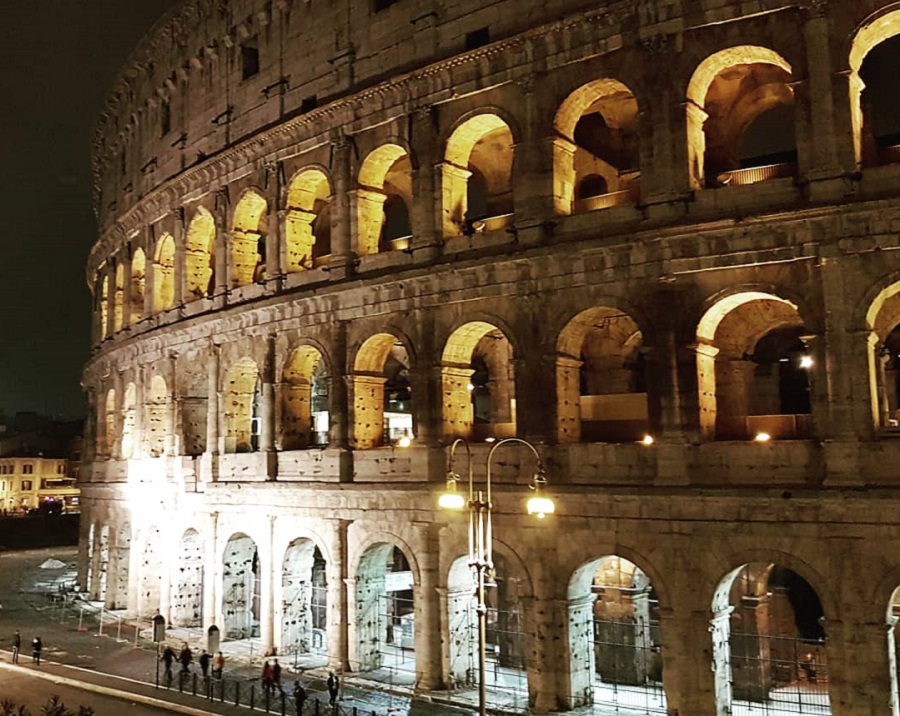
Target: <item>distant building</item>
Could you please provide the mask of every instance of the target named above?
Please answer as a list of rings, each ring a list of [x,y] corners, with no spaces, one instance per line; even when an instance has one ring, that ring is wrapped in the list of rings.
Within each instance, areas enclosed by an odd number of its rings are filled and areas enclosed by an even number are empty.
[[[74,462],[66,459],[37,457],[0,457],[0,504],[7,513],[21,513],[38,507],[45,502],[57,501],[62,504],[64,512],[79,511],[79,490],[76,484],[78,474],[73,468]]]

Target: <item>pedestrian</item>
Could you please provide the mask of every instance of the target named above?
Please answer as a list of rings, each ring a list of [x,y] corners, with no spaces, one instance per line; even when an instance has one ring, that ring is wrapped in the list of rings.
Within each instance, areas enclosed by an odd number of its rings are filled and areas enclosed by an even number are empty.
[[[281,693],[283,693],[281,682],[281,678],[282,668],[277,659],[275,659],[272,668],[272,677],[273,687]]]
[[[173,676],[172,667],[176,656],[174,651],[171,647],[167,645],[160,658],[163,662],[165,666],[165,673],[167,685],[171,684]]]
[[[335,705],[338,698],[340,683],[338,678],[333,671],[330,671],[327,683],[327,688],[329,695],[329,704],[333,706]]]
[[[188,644],[186,642],[180,654],[179,659],[181,666],[181,673],[186,674],[190,673],[190,665],[193,660],[192,652]]]
[[[39,636],[35,636],[32,641],[33,661],[35,663],[39,666],[41,662],[42,642]]]
[[[223,654],[220,650],[216,656],[214,660],[214,664],[213,673],[214,677],[221,679],[222,677],[225,660]]]
[[[270,662],[266,659],[263,669],[261,679],[263,688],[266,693],[269,693],[273,682],[273,671]]]
[[[21,636],[19,630],[16,630],[13,640],[12,657],[12,663],[18,663],[19,659],[19,654],[21,646]]]
[[[203,678],[207,680],[208,676],[209,668],[211,659],[211,655],[204,649],[199,659],[199,663],[201,670]]]
[[[302,716],[302,713],[307,696],[306,691],[299,681],[300,680],[295,680],[293,688],[293,696],[295,701],[296,713],[297,716]]]

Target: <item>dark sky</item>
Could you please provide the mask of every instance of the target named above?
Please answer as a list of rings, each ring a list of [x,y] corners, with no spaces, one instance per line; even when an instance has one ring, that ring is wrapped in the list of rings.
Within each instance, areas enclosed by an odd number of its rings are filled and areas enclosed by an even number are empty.
[[[26,410],[75,418],[85,413],[79,378],[90,349],[90,295],[84,280],[85,259],[97,232],[92,212],[89,155],[94,121],[117,72],[147,29],[177,0],[0,0],[0,168],[0,403],[7,416]]]

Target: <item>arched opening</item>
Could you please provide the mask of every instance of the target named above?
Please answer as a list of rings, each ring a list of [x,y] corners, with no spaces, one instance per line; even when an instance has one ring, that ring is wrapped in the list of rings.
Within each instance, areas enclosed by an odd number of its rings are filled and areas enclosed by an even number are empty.
[[[662,683],[661,640],[658,599],[647,575],[633,563],[619,556],[611,555],[592,560],[577,569],[569,583],[568,594],[570,666],[570,695],[572,708],[592,704],[627,713],[667,714],[666,699]]]
[[[854,39],[849,58],[850,70],[849,82],[850,100],[854,144],[857,161],[866,166],[900,162],[900,101],[895,90],[895,69],[900,57],[900,11],[894,10],[866,21]]]
[[[638,127],[638,104],[634,94],[623,84],[613,79],[598,79],[579,88],[562,103],[555,118],[554,127],[557,135],[554,141],[554,199],[557,213],[565,215],[636,202],[640,197],[640,139]]]
[[[265,199],[254,191],[248,191],[243,194],[234,211],[231,230],[231,286],[238,288],[266,278],[265,266],[266,262],[267,206]]]
[[[175,264],[175,239],[167,233],[162,236],[157,245],[153,269],[153,304],[155,313],[159,313],[170,309],[174,306],[175,294],[174,268]]]
[[[409,221],[409,209],[413,202],[412,181],[412,166],[410,156],[402,146],[387,143],[370,152],[361,165],[358,180],[359,185],[356,192],[358,229],[357,236],[357,251],[360,257],[380,252],[407,249],[412,232]]]
[[[137,396],[135,384],[130,382],[126,387],[122,409],[122,431],[120,453],[120,457],[125,460],[129,459],[135,456],[136,445],[135,442],[135,425],[137,402]]]
[[[165,380],[160,375],[156,375],[152,378],[146,399],[145,416],[145,425],[147,449],[151,457],[159,457],[165,453],[168,427],[169,393]]]
[[[281,620],[282,629],[280,654],[294,654],[295,665],[304,668],[313,668],[327,664],[327,629],[327,596],[326,563],[319,549],[311,539],[299,538],[291,542],[286,552],[282,569]]]
[[[100,280],[99,278],[96,294],[98,302],[97,311],[98,320],[100,324],[98,334],[101,340],[105,339],[108,335],[108,306],[109,278],[108,274],[104,274]]]
[[[327,368],[319,351],[310,346],[300,346],[292,352],[284,368],[282,383],[282,450],[292,450],[327,446],[329,437],[328,384]]]
[[[568,323],[561,333],[557,345],[556,371],[557,375],[558,435],[559,442],[620,442],[640,440],[648,433],[649,425],[645,362],[643,352],[643,334],[632,316],[612,307],[595,307],[581,312]]]
[[[131,283],[130,289],[129,324],[133,325],[140,321],[144,316],[144,305],[146,266],[146,258],[144,252],[141,248],[136,248],[134,252],[132,260]]]
[[[213,295],[215,286],[215,248],[216,228],[214,218],[207,209],[199,207],[188,227],[185,237],[185,300],[189,301]]]
[[[116,420],[116,395],[114,389],[110,389],[107,393],[101,408],[101,414],[98,421],[103,431],[98,431],[98,452],[103,456],[108,457],[112,457],[113,448],[116,442],[117,435],[115,426]]]
[[[108,606],[112,609],[127,609],[129,596],[130,558],[131,536],[131,527],[129,523],[124,523],[116,533],[112,554],[111,574],[113,583],[110,593],[111,600]]]
[[[260,431],[260,402],[261,388],[257,364],[251,358],[242,358],[231,366],[225,376],[225,395],[223,396],[224,448],[225,453],[253,452],[257,450]]]
[[[495,114],[480,114],[471,118],[456,128],[448,141],[442,169],[442,218],[444,237],[475,234],[505,228],[511,225],[513,211],[512,174],[514,151],[514,138],[508,125]]]
[[[487,606],[485,639],[486,643],[486,672],[485,685],[489,707],[502,710],[511,703],[527,703],[528,689],[525,661],[526,657],[523,606],[523,579],[512,572],[508,562],[501,554],[493,552],[494,572],[486,577],[485,602]],[[468,563],[468,556],[461,556],[453,562],[448,577],[447,600],[450,658],[448,679],[453,691],[466,691],[478,688],[478,655],[479,643],[476,586],[476,576]]]
[[[245,639],[259,636],[260,612],[260,589],[261,571],[258,550],[254,541],[245,534],[237,533],[228,540],[223,557],[223,578],[222,611],[224,623],[224,637],[232,639]]]
[[[327,258],[331,253],[331,228],[330,201],[331,191],[328,178],[323,172],[317,169],[308,169],[302,171],[295,176],[290,185],[287,196],[287,211],[285,217],[285,264],[287,272],[296,272],[327,263]]]
[[[896,629],[900,616],[900,587],[894,591],[891,597],[886,616],[889,675],[891,687],[891,716],[900,716],[900,658],[898,658],[898,650]]]
[[[116,266],[115,281],[114,304],[114,312],[113,316],[114,326],[114,331],[118,332],[122,330],[124,323],[124,292],[125,286],[124,265],[119,261]]]
[[[444,348],[441,366],[443,391],[443,431],[446,438],[461,437],[479,441],[516,436],[516,407],[513,353],[511,344],[503,332],[495,326],[486,322],[474,321],[457,328],[450,336]]]
[[[823,609],[818,595],[804,578],[788,568],[770,563],[750,563],[734,570],[720,582],[713,600],[711,628],[718,716],[736,713],[789,713],[827,715],[831,713],[828,685],[829,681]]]
[[[407,559],[401,550],[392,544],[382,543],[368,548],[360,560],[356,577],[356,605],[355,618],[358,671],[367,674],[367,678],[379,681],[391,681],[395,684],[414,684],[416,676],[415,656],[414,578]]]
[[[409,378],[410,360],[406,347],[394,335],[382,333],[368,338],[359,349],[354,363],[353,386],[353,406],[354,446],[358,449],[367,449],[383,445],[390,445],[404,438],[413,438],[413,401]]]
[[[180,540],[175,583],[172,595],[172,608],[171,619],[174,627],[201,627],[203,622],[202,608],[204,581],[204,541],[196,530],[188,529]]]
[[[754,46],[739,46],[718,52],[701,62],[691,79],[688,89],[688,145],[692,183],[696,188],[744,185],[777,178],[796,176],[797,166],[792,68],[780,55],[766,48]]]
[[[870,306],[867,314],[868,342],[868,367],[873,419],[874,425],[888,431],[897,431],[900,427],[900,283],[895,283],[882,290]]]
[[[139,616],[154,616],[161,607],[161,591],[164,563],[162,549],[162,536],[158,527],[152,526],[144,530],[144,544],[140,572],[140,583],[137,608]]]
[[[804,339],[807,333],[796,306],[784,299],[766,293],[744,292],[722,299],[709,309],[701,320],[697,332],[697,356],[701,430],[706,439],[735,440],[802,439],[812,435],[809,374],[813,367]]]

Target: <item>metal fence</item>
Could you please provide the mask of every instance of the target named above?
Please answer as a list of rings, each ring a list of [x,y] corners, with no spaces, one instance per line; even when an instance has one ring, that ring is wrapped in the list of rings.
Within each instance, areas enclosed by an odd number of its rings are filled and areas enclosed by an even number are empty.
[[[654,621],[631,619],[623,620],[594,618],[594,703],[603,708],[604,713],[629,715],[667,714],[666,700],[662,682],[662,670],[658,626]]]

